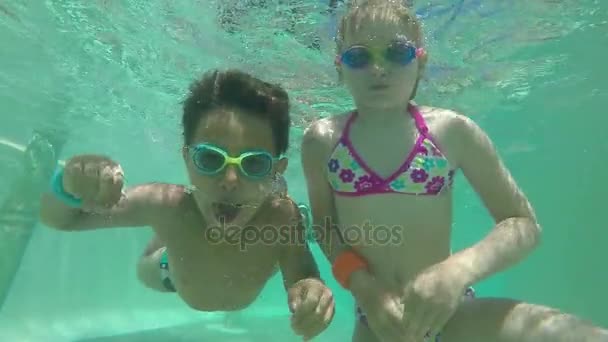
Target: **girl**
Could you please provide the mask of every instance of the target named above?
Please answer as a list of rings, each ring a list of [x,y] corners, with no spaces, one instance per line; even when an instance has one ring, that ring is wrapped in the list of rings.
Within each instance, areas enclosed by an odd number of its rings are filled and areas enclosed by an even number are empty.
[[[594,327],[553,309],[506,299],[475,299],[472,285],[519,262],[537,246],[542,233],[532,207],[507,170],[485,132],[467,117],[451,110],[416,105],[413,100],[427,60],[419,22],[408,8],[396,2],[369,0],[350,8],[341,21],[337,38],[336,66],[340,77],[353,97],[357,109],[344,114],[319,120],[308,128],[303,139],[302,159],[315,227],[323,227],[317,234],[330,237],[319,242],[339,283],[352,293],[357,304],[357,319],[353,341],[592,341],[608,341],[608,331]],[[452,183],[457,170],[462,171],[497,223],[488,236],[473,246],[454,254],[450,250],[452,215]]]

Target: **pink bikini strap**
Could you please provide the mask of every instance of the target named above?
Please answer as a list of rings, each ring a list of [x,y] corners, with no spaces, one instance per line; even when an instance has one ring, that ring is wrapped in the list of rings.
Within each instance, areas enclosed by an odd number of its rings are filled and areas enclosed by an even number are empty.
[[[424,134],[428,133],[428,128],[425,122],[425,121],[417,107],[411,103],[409,103],[408,106],[409,111],[415,121],[417,129],[422,133]]]
[[[351,112],[344,127],[342,135],[341,140],[348,145],[350,145],[350,141],[349,134],[351,125],[354,120],[356,115],[356,111],[352,111],[354,112]]]
[[[410,102],[408,105],[408,110],[413,118],[414,118],[417,129],[425,136],[428,132],[428,128],[423,117],[417,107]],[[341,139],[349,146],[350,142],[349,134],[352,123],[357,115],[357,111],[353,111],[349,116],[345,125]]]

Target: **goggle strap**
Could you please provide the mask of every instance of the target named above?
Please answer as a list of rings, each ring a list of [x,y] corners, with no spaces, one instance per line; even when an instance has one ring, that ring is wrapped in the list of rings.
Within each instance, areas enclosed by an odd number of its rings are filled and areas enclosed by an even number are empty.
[[[421,47],[416,49],[416,58],[419,58],[425,55],[425,53],[426,53],[424,48]]]

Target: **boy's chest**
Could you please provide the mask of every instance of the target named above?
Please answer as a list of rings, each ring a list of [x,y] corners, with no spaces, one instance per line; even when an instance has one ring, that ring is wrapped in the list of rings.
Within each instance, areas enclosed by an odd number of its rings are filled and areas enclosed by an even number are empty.
[[[260,245],[250,246],[228,245],[215,243],[206,238],[203,231],[188,230],[167,241],[167,250],[171,277],[182,298],[191,305],[198,308],[208,310],[231,310],[245,307],[255,300],[270,278],[275,275],[278,269],[278,254],[275,247]]]
[[[174,273],[180,278],[182,284],[195,283],[214,283],[220,287],[237,287],[242,286],[249,287],[263,284],[278,270],[278,260],[277,256],[266,251],[226,251],[213,248],[206,250],[200,250],[188,248],[168,248]]]
[[[266,280],[277,268],[279,257],[279,251],[278,242],[262,235],[264,230],[249,228],[240,231],[234,230],[207,229],[191,224],[181,226],[181,232],[168,239],[167,246],[171,264],[182,272],[192,275],[202,273],[215,278],[236,281],[247,281]]]

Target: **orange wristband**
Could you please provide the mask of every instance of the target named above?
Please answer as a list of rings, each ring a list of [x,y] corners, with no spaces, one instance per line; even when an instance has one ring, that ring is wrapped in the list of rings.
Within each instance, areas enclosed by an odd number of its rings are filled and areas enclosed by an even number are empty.
[[[349,289],[350,281],[350,277],[353,272],[363,269],[367,269],[368,265],[366,261],[359,255],[352,251],[347,251],[342,253],[337,257],[332,266],[332,272],[335,278],[340,285],[346,289]]]

